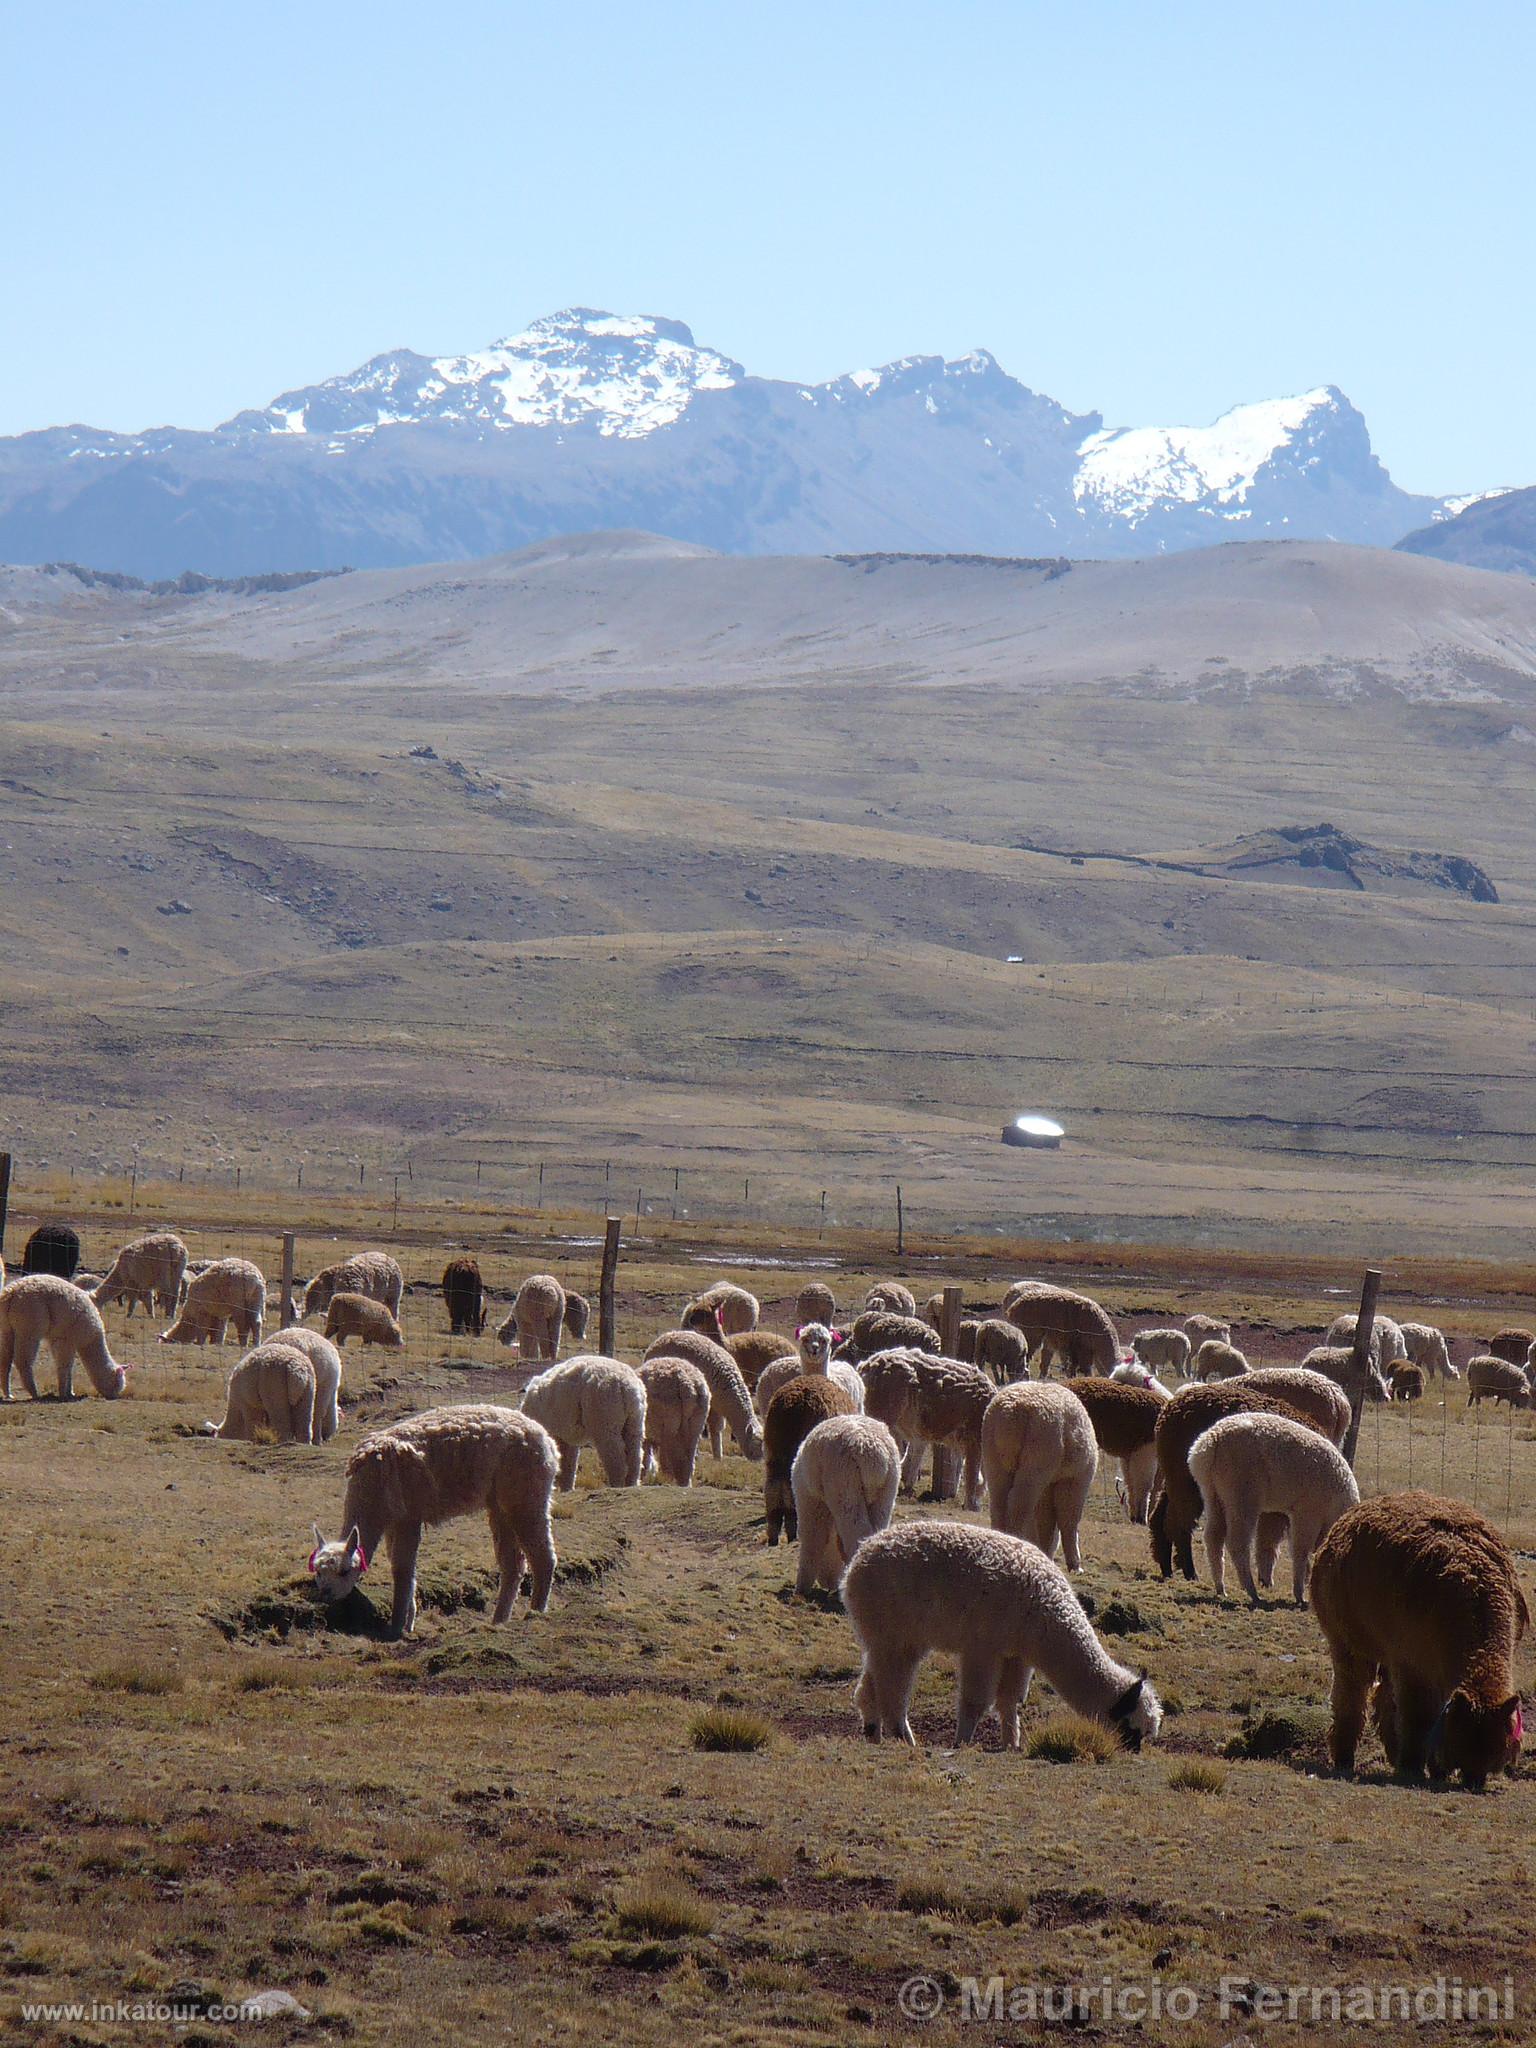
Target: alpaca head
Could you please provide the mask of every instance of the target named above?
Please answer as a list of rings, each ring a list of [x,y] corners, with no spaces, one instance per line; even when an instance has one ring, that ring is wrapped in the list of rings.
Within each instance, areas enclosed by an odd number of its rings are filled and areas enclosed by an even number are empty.
[[[127,1373],[124,1365],[109,1359],[109,1371],[105,1381],[99,1390],[103,1397],[113,1399],[121,1397],[125,1391],[127,1383]]]
[[[825,1324],[814,1322],[802,1326],[797,1333],[801,1362],[807,1373],[825,1374],[832,1350],[833,1334]]]
[[[719,1308],[714,1305],[702,1302],[694,1302],[684,1311],[683,1326],[687,1330],[707,1336],[717,1342],[723,1342],[724,1335]]]
[[[1523,1734],[1523,1711],[1518,1693],[1492,1707],[1480,1707],[1468,1692],[1460,1688],[1451,1695],[1430,1736],[1429,1765],[1435,1776],[1449,1777],[1458,1771],[1468,1789],[1482,1790],[1489,1776],[1500,1770],[1513,1770],[1519,1758]]]
[[[368,1565],[368,1556],[361,1543],[359,1531],[355,1524],[344,1539],[328,1543],[314,1524],[315,1547],[309,1558],[309,1568],[315,1579],[317,1591],[326,1603],[338,1603],[350,1594]]]
[[[1146,1678],[1142,1676],[1134,1681],[1115,1701],[1111,1709],[1111,1721],[1126,1747],[1138,1752],[1144,1740],[1156,1739],[1162,1723],[1164,1709]]]

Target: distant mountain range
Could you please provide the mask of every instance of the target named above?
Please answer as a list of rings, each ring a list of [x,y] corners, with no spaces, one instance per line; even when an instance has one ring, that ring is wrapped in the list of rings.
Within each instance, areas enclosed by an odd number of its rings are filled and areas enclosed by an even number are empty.
[[[985,350],[951,361],[920,355],[811,386],[755,377],[672,320],[569,309],[476,354],[431,358],[400,349],[204,432],[169,428],[123,435],[72,425],[0,440],[0,561],[71,560],[158,580],[193,571],[223,577],[478,557],[581,531],[638,527],[730,553],[928,552],[1087,557],[1150,555],[1246,538],[1332,539],[1389,546],[1468,504],[1400,491],[1373,453],[1362,415],[1333,387],[1235,408],[1209,427],[1106,428],[1099,414],[1076,415],[1009,376]]]
[[[1409,534],[1397,545],[1407,551],[1466,566],[1536,576],[1536,487],[1489,494],[1474,501],[1454,516]]]

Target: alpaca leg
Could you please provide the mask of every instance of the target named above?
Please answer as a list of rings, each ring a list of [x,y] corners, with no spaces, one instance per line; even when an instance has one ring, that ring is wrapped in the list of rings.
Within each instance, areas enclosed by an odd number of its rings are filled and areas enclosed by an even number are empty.
[[[0,1399],[8,1403],[11,1398],[10,1388],[15,1352],[15,1338],[11,1329],[7,1327],[0,1331]]]
[[[389,1533],[389,1548],[393,1578],[393,1596],[390,1630],[395,1637],[403,1637],[412,1633],[416,1616],[416,1564],[422,1533],[422,1525],[418,1522],[397,1524]]]
[[[692,1487],[694,1478],[699,1439],[699,1434],[694,1432],[693,1427],[690,1423],[684,1425],[683,1432],[677,1451],[676,1483],[684,1487]]]
[[[956,1746],[963,1746],[972,1740],[977,1726],[991,1708],[998,1694],[1001,1672],[1001,1661],[993,1652],[970,1649],[962,1656],[959,1662]]]
[[[1389,1763],[1395,1767],[1399,1751],[1398,1721],[1396,1699],[1390,1675],[1384,1669],[1379,1675],[1371,1700],[1371,1714]]]
[[[1013,1751],[1021,1747],[1020,1708],[1027,1695],[1032,1677],[1032,1670],[1021,1656],[1003,1659],[998,1676],[996,1703],[1005,1745]]]
[[[1056,1507],[1053,1490],[1049,1485],[1040,1491],[1036,1500],[1032,1522],[1022,1525],[1018,1532],[1032,1539],[1048,1558],[1054,1558],[1060,1533],[1056,1515]]]
[[[1335,1768],[1345,1774],[1353,1771],[1358,1744],[1365,1724],[1367,1706],[1374,1670],[1372,1666],[1352,1659],[1334,1645],[1330,1644],[1334,1667],[1331,1701],[1330,1756]]]
[[[712,1455],[718,1460],[724,1456],[724,1441],[725,1419],[722,1413],[712,1407],[708,1420],[708,1433]]]
[[[877,1682],[884,1724],[894,1736],[916,1748],[915,1736],[908,1721],[910,1700],[922,1652],[902,1649],[889,1653],[881,1659],[880,1674]]]
[[[623,1432],[623,1485],[636,1486],[640,1485],[643,1435],[643,1426],[637,1417],[626,1417]]]
[[[842,1560],[851,1562],[863,1542],[886,1523],[878,1520],[862,1496],[856,1495],[839,1502],[834,1521],[837,1548]]]
[[[1293,1595],[1297,1608],[1305,1607],[1307,1582],[1311,1558],[1321,1534],[1313,1517],[1293,1515],[1290,1519],[1290,1531]]]
[[[560,1441],[559,1446],[559,1467],[557,1481],[558,1491],[570,1493],[574,1488],[580,1453],[580,1446]]]
[[[534,1501],[517,1495],[505,1505],[503,1512],[506,1524],[514,1534],[527,1561],[531,1576],[530,1612],[546,1612],[557,1564],[557,1559],[548,1506],[541,1496]]]
[[[1121,1467],[1126,1486],[1130,1516],[1134,1524],[1145,1525],[1157,1472],[1155,1445],[1149,1444],[1121,1461]]]
[[[1289,1528],[1289,1517],[1276,1512],[1266,1512],[1258,1516],[1256,1546],[1257,1577],[1264,1590],[1270,1590],[1273,1585],[1274,1571],[1280,1545]]]
[[[993,1528],[1019,1536],[1033,1536],[1038,1513],[1040,1489],[1038,1480],[1029,1472],[1018,1472],[1010,1477],[1005,1473],[999,1474],[996,1488],[989,1482],[990,1511]]]
[[[1391,1673],[1393,1692],[1396,1698],[1397,1754],[1394,1760],[1396,1770],[1400,1775],[1414,1777],[1421,1775],[1426,1768],[1430,1736],[1443,1704],[1442,1697],[1416,1677],[1400,1669]]]
[[[1227,1545],[1240,1582],[1252,1605],[1259,1606],[1260,1598],[1253,1568],[1253,1549],[1257,1526],[1257,1512],[1245,1501],[1240,1499],[1229,1507]]]
[[[833,1564],[834,1537],[831,1514],[824,1501],[811,1496],[804,1501],[804,1512],[799,1523],[799,1550],[796,1581],[796,1593],[807,1595],[820,1583],[830,1583]]]
[[[50,1348],[55,1362],[57,1377],[57,1396],[62,1401],[72,1401],[75,1397],[73,1381],[75,1354],[73,1344],[66,1339],[50,1339]]]
[[[1207,1502],[1204,1520],[1204,1540],[1213,1586],[1219,1596],[1225,1597],[1224,1549],[1227,1542],[1227,1519],[1224,1505],[1213,1491]]]
[[[901,1488],[902,1494],[913,1495],[917,1489],[927,1445],[924,1439],[914,1437],[908,1441],[903,1455]]]
[[[1060,1532],[1067,1569],[1072,1573],[1082,1568],[1079,1538],[1081,1520],[1086,1507],[1094,1474],[1090,1472],[1058,1481],[1053,1489],[1054,1514]]]
[[[966,1445],[964,1463],[964,1503],[968,1511],[974,1512],[980,1509],[983,1487],[980,1459],[979,1442],[973,1441]]]
[[[619,1429],[595,1438],[594,1447],[603,1470],[606,1483],[614,1487],[622,1487],[628,1484],[628,1451],[624,1431]]]
[[[498,1595],[492,1617],[493,1624],[500,1625],[509,1617],[520,1589],[525,1566],[525,1556],[515,1528],[505,1508],[493,1503],[490,1518],[493,1548],[500,1571]]]
[[[786,1482],[776,1474],[764,1474],[764,1497],[766,1524],[766,1539],[769,1547],[776,1547],[787,1522],[787,1513],[785,1497],[789,1490]]]
[[[305,1390],[293,1404],[290,1419],[292,1441],[311,1445],[319,1440],[315,1428],[316,1393],[312,1380]]]
[[[340,1414],[335,1390],[330,1390],[327,1394],[321,1410],[316,1437],[316,1441],[329,1442],[335,1435],[339,1427]]]

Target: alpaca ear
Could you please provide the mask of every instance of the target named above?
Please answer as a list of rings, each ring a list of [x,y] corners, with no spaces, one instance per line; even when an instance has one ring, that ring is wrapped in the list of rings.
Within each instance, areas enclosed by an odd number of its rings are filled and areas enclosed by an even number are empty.
[[[312,1529],[315,1540],[315,1545],[317,1550],[324,1547],[326,1539],[323,1536],[318,1523],[313,1523]]]

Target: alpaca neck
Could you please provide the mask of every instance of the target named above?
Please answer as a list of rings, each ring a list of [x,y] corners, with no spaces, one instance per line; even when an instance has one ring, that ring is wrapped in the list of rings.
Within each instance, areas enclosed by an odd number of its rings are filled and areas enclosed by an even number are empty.
[[[1048,1613],[1044,1618],[1032,1605],[1024,1631],[1026,1645],[1034,1638],[1034,1647],[1022,1649],[1028,1661],[1036,1665],[1072,1711],[1089,1717],[1102,1718],[1113,1701],[1135,1681],[1138,1674],[1121,1666],[1106,1654],[1084,1617],[1080,1627],[1052,1627],[1056,1617]]]

